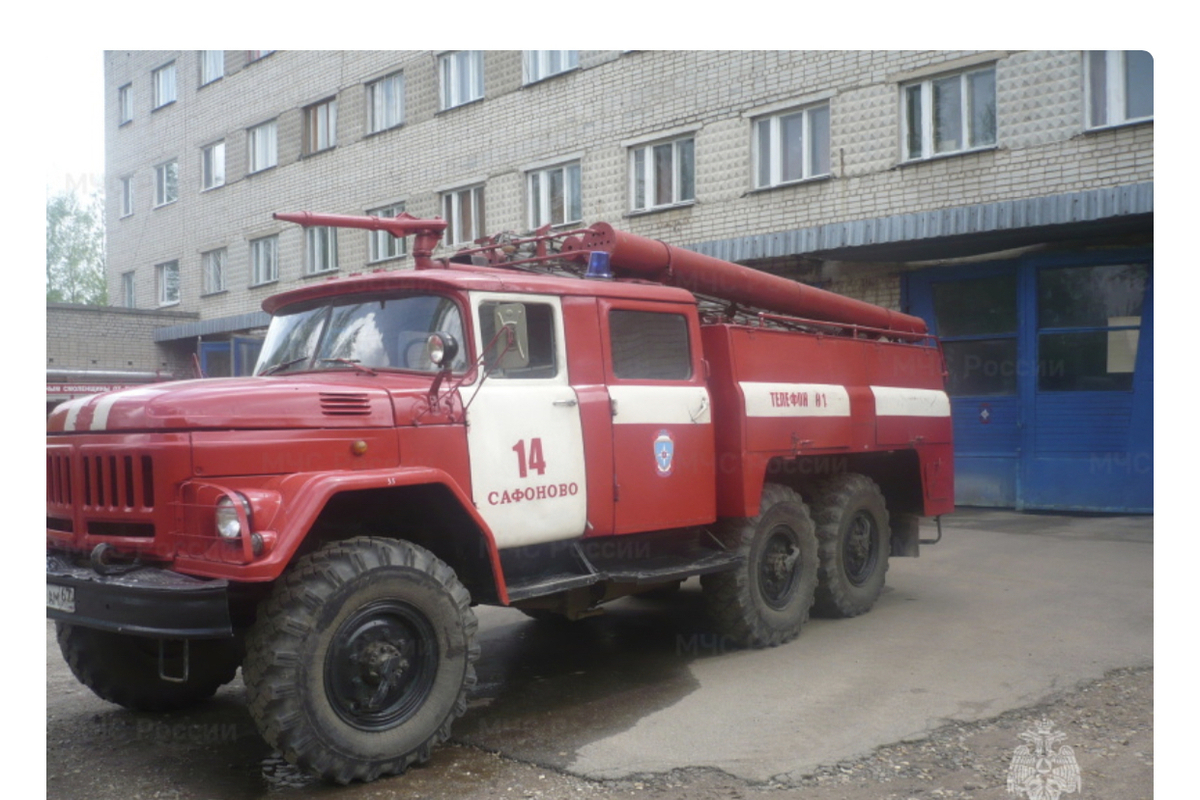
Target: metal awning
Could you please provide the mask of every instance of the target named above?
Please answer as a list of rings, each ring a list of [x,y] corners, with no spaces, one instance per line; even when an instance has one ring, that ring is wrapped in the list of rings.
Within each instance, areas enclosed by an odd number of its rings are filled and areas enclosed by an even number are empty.
[[[1153,182],[1039,197],[980,204],[820,225],[773,233],[710,241],[690,245],[686,248],[729,261],[741,262],[790,256],[831,260],[895,262],[966,256],[1050,241],[1153,232]]]

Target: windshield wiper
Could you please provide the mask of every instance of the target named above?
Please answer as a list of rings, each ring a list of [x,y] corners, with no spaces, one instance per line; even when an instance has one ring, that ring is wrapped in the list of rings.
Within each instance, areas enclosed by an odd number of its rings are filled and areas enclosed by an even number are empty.
[[[271,366],[259,373],[259,376],[265,376],[273,374],[303,361],[308,360],[309,356],[303,356]]]
[[[378,374],[375,370],[361,365],[358,360],[354,359],[340,358],[323,358],[318,360],[322,363],[335,363],[348,366],[364,374],[373,376]]]

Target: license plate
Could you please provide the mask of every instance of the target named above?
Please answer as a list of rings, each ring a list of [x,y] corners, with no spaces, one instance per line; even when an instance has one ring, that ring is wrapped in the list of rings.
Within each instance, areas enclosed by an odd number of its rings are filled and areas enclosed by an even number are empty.
[[[49,608],[69,613],[75,613],[75,599],[73,587],[47,584],[47,608]]]

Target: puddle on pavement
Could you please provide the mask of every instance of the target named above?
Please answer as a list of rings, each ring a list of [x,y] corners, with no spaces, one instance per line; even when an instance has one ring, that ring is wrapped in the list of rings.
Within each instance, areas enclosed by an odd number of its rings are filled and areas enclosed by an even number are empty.
[[[695,657],[709,654],[701,644],[709,638],[699,592],[685,591],[661,601],[630,599],[611,604],[604,615],[574,622],[533,620],[509,611],[505,623],[492,626],[481,635],[482,657],[477,665],[478,683],[470,697],[468,714],[456,723],[451,739],[527,761],[562,768],[573,762],[575,752],[586,744],[627,729],[651,713],[670,706],[699,687],[687,666]]]
[[[432,762],[395,779],[347,787],[331,786],[298,771],[264,744],[249,715],[240,676],[211,702],[194,710],[165,715],[135,714],[93,699],[50,705],[47,724],[47,796],[51,798],[151,796],[235,800],[268,797],[303,799],[336,795],[340,798],[444,796],[457,780],[476,791],[489,772],[504,765],[493,753],[548,767],[567,767],[580,747],[632,726],[645,716],[673,704],[697,688],[687,664],[710,653],[696,644],[709,637],[698,591],[683,591],[663,601],[628,599],[612,604],[605,615],[572,623],[534,621],[513,610],[487,609],[481,626],[478,683],[469,696],[468,713],[454,725],[451,742],[435,750]]]

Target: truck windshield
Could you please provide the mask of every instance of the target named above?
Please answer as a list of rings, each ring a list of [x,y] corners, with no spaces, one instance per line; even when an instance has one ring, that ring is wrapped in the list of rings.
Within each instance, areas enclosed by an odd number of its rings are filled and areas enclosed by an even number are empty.
[[[464,344],[462,318],[458,305],[446,296],[418,294],[380,299],[351,298],[277,315],[271,321],[255,372],[258,376],[286,372],[336,369],[393,369],[435,372],[439,369],[429,359],[427,340],[431,333],[444,332]],[[454,372],[465,369],[466,355],[461,351],[452,365]]]

